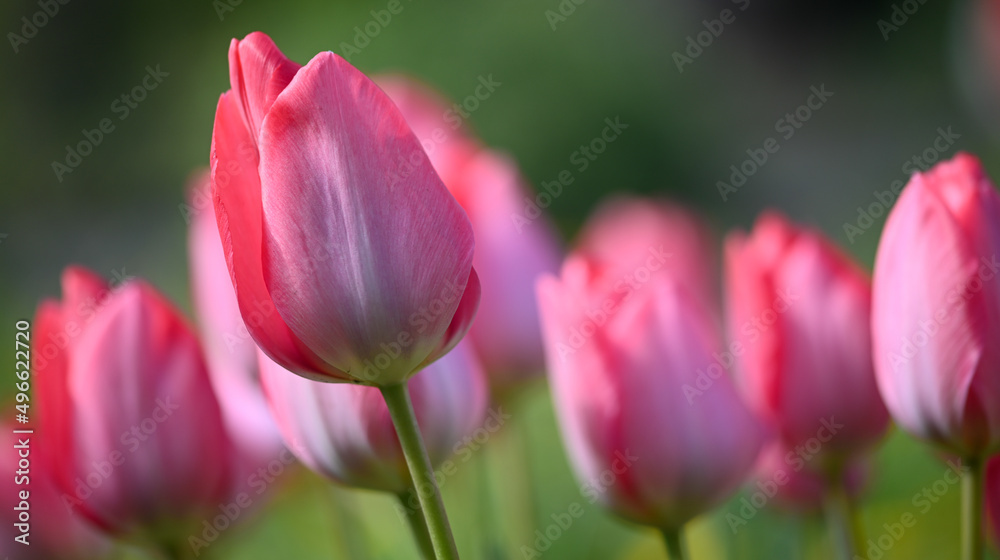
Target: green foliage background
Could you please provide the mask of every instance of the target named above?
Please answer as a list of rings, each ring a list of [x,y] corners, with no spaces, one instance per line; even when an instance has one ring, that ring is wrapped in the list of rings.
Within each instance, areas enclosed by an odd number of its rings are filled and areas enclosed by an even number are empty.
[[[688,203],[706,215],[720,232],[749,225],[760,210],[769,206],[822,229],[870,268],[884,215],[852,243],[842,228],[894,181],[905,179],[902,164],[931,145],[940,126],[962,135],[955,147],[979,153],[991,171],[999,171],[989,114],[976,112],[960,84],[984,73],[967,50],[967,3],[929,0],[885,41],[876,23],[894,9],[889,1],[792,2],[754,0],[680,73],[671,56],[732,2],[586,0],[552,30],[544,11],[559,10],[559,0],[463,1],[402,0],[404,8],[351,62],[366,72],[409,72],[457,100],[472,93],[480,76],[492,75],[502,86],[471,115],[470,124],[487,144],[512,154],[533,186],[571,168],[576,180],[548,209],[568,240],[601,198],[622,191],[665,195]],[[292,58],[303,63],[319,50],[340,50],[386,1],[244,0],[220,18],[214,1],[110,2],[72,0],[17,52],[0,46],[0,113],[3,131],[0,170],[0,309],[0,332],[12,333],[15,320],[30,317],[40,299],[58,294],[58,273],[68,263],[82,263],[110,277],[115,270],[147,278],[190,311],[183,213],[186,179],[207,163],[215,103],[228,84],[226,52],[231,38],[262,29]],[[587,508],[543,558],[660,558],[662,547],[652,532],[613,519],[583,499],[562,452],[546,390],[536,386],[517,407],[511,423],[443,487],[465,558],[520,558],[519,547],[575,501]],[[229,531],[201,557],[216,559],[414,558],[408,535],[385,496],[330,487],[307,472],[283,474],[271,505]],[[733,536],[723,516],[739,507],[737,499],[695,523],[689,535],[694,559],[832,558],[819,519],[811,515],[763,511]],[[895,432],[878,454],[862,514],[870,538],[913,508],[912,496],[941,477],[945,467],[926,447]],[[824,85],[835,94],[737,193],[722,201],[715,184],[774,132],[775,121],[805,102],[810,87]],[[955,486],[883,556],[888,559],[956,557],[959,490]],[[73,172],[58,182],[50,164],[110,112],[113,100],[142,81],[147,64],[171,73]],[[618,116],[630,128],[582,173],[569,160],[571,153],[600,133],[605,118]],[[9,0],[0,7],[0,31],[15,31],[39,8],[33,0]],[[348,553],[346,536],[353,536],[356,552]],[[0,390],[10,394],[14,376]],[[517,458],[530,458],[526,472]]]

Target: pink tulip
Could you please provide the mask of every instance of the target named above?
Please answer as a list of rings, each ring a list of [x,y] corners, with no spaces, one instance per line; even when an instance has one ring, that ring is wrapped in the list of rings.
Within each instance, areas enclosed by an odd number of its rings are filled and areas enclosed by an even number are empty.
[[[290,449],[309,468],[347,485],[401,494],[411,486],[411,478],[387,407],[377,388],[355,385],[318,383],[292,374],[260,353],[261,375],[271,407]],[[409,382],[414,409],[432,464],[437,466],[463,445],[462,440],[482,423],[487,400],[485,377],[467,344],[459,344],[453,351],[414,376]]]
[[[614,275],[631,289],[639,288],[648,280],[649,272],[660,267],[677,281],[682,283],[688,292],[697,296],[702,306],[718,314],[718,301],[716,241],[705,224],[694,213],[668,202],[641,198],[619,197],[603,204],[588,221],[579,235],[578,247],[593,259],[616,266]]]
[[[303,68],[288,60],[265,34],[255,33],[233,43],[230,52],[231,90],[222,95],[217,109],[212,149],[212,186],[220,234],[242,316],[254,340],[273,360],[296,373],[324,381],[346,381],[383,386],[395,385],[443,355],[461,339],[471,323],[479,298],[479,283],[473,267],[473,233],[467,217],[444,186],[400,112],[379,88],[342,58],[330,52],[319,53]]]
[[[623,290],[619,264],[598,261],[576,252],[564,263],[560,279],[548,275],[539,281],[538,292],[553,396],[564,441],[584,495],[629,519],[671,531],[729,497],[750,471],[761,444],[761,430],[726,376],[721,376],[698,398],[690,401],[683,388],[693,385],[720,346],[713,319],[695,295],[669,273],[653,273],[640,289]]]
[[[762,214],[749,237],[741,232],[731,234],[726,241],[726,280],[732,345],[718,362],[727,369],[736,357],[748,402],[786,446],[794,447],[811,442],[819,466],[828,462],[832,468],[876,444],[886,433],[889,418],[878,392],[873,369],[869,329],[871,299],[868,275],[815,230],[797,228],[775,212]]]
[[[228,272],[213,208],[209,207],[193,213],[188,242],[194,305],[201,323],[201,335],[213,387],[218,397],[226,426],[240,459],[241,470],[252,471],[276,458],[283,450],[281,436],[268,408],[258,377],[257,349],[241,316],[233,285]],[[209,188],[209,175],[207,171],[198,174],[192,182],[190,192],[194,193]],[[246,480],[245,476],[236,475],[236,480]],[[251,313],[251,320],[263,317]]]
[[[142,281],[130,281],[110,291],[104,280],[83,269],[71,266],[62,274],[63,301],[43,301],[35,317],[35,399],[41,412],[40,427],[52,449],[55,481],[71,507],[113,535],[153,539],[183,539],[206,512],[216,507],[228,490],[230,446],[198,341],[178,312],[151,287]]]
[[[0,427],[0,469],[9,475],[2,478],[4,523],[0,529],[0,555],[13,560],[94,560],[106,558],[111,549],[111,543],[101,535],[81,516],[73,512],[63,501],[60,493],[51,479],[51,465],[52,453],[45,453],[45,440],[37,434],[14,434],[13,430],[31,429],[32,425],[21,425],[5,422]],[[14,474],[21,469],[19,462],[22,458],[30,462],[24,475]],[[16,525],[27,521],[27,535]],[[21,492],[27,492],[23,499]]]
[[[541,274],[556,273],[561,255],[555,231],[544,217],[538,216],[534,222],[518,222],[525,219],[524,206],[530,192],[512,161],[494,151],[482,150],[466,164],[458,181],[448,186],[471,218],[477,242],[474,266],[481,273],[483,293],[478,313],[469,334],[478,354],[490,374],[493,385],[500,390],[512,389],[529,378],[542,374],[545,363],[535,290],[535,283]]]
[[[470,135],[453,109],[435,93],[425,86],[403,76],[384,76],[376,80],[399,108],[421,142],[436,170],[471,220],[477,244],[473,265],[480,275],[483,293],[476,319],[468,334],[495,387],[501,391],[515,388],[520,382],[543,373],[544,357],[534,286],[540,274],[557,272],[561,253],[556,232],[534,202],[526,203],[535,197],[511,159],[479,145]]]
[[[887,406],[898,424],[911,433],[937,443],[966,458],[982,457],[1000,445],[1000,287],[997,276],[1000,241],[1000,198],[975,157],[961,153],[949,161],[940,163],[928,172],[914,174],[887,220],[877,252],[873,284],[873,340],[878,384]]]

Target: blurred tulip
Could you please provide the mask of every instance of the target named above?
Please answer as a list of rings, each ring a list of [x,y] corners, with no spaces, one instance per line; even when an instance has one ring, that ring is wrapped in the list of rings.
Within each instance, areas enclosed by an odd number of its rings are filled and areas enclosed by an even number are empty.
[[[993,452],[1000,443],[1000,285],[996,279],[1000,263],[1000,198],[975,157],[961,153],[952,160],[940,163],[928,172],[914,174],[887,220],[877,252],[873,284],[873,339],[877,377],[882,396],[896,421],[910,433],[939,444],[967,459],[979,459]]]
[[[617,268],[613,273],[630,286],[640,285],[643,281],[642,268],[662,264],[663,270],[683,285],[687,292],[697,296],[701,305],[714,314],[719,314],[717,272],[716,241],[707,227],[698,216],[681,207],[668,202],[642,198],[620,197],[603,204],[588,221],[579,235],[578,248],[592,258]]]
[[[259,380],[256,346],[243,322],[234,290],[227,268],[213,208],[207,207],[192,214],[188,242],[193,300],[200,324],[200,331],[212,384],[219,401],[227,428],[238,456],[237,470],[249,473],[278,456],[283,448],[281,436],[268,408]],[[209,173],[203,170],[192,180],[189,191],[193,194],[209,187]],[[246,476],[237,473],[235,480],[245,480]],[[251,313],[251,320],[264,318]]]
[[[476,241],[476,250],[473,263],[482,284],[482,297],[476,319],[468,333],[496,391],[503,393],[542,373],[545,364],[534,286],[540,274],[557,272],[560,258],[558,236],[535,202],[530,202],[534,196],[510,158],[480,146],[470,135],[457,115],[437,94],[418,82],[402,76],[389,75],[377,78],[377,82],[397,105],[421,142],[436,170],[471,220]]]
[[[794,447],[813,441],[818,449],[810,449],[821,467],[836,469],[882,439],[888,427],[888,415],[878,392],[872,362],[870,335],[871,294],[868,276],[817,231],[795,227],[782,216],[771,212],[762,215],[749,236],[741,232],[732,233],[726,240],[726,275],[731,349],[720,364],[727,368],[735,358],[749,403],[786,447]]]
[[[544,353],[534,284],[542,274],[556,273],[559,265],[560,252],[555,231],[543,216],[538,216],[532,223],[520,222],[516,218],[527,219],[524,207],[530,192],[512,161],[491,150],[482,150],[469,160],[459,179],[449,187],[472,221],[477,243],[474,266],[481,275],[483,292],[479,310],[468,335],[490,375],[493,386],[499,391],[512,390],[523,381],[544,373]]]
[[[0,469],[11,475],[2,477],[4,502],[1,506],[6,516],[0,532],[0,554],[12,560],[95,560],[107,557],[112,547],[110,542],[96,531],[85,519],[70,510],[53,482],[50,461],[52,454],[43,453],[44,441],[36,434],[26,435],[14,434],[13,430],[31,428],[3,422],[0,426],[0,445],[4,451],[0,455]],[[27,475],[15,475],[22,452],[27,454],[25,458],[30,462]],[[26,521],[28,525],[28,535],[21,537],[23,531],[15,525]],[[18,536],[25,541],[15,541]],[[26,491],[24,500],[21,493]]]
[[[261,375],[271,407],[289,447],[302,462],[313,470],[346,485],[401,494],[411,486],[410,475],[386,405],[377,388],[357,385],[319,383],[294,375],[260,353]],[[461,343],[447,355],[414,376],[409,382],[415,413],[432,463],[435,467],[455,452],[461,441],[482,423],[487,400],[485,379],[480,366],[466,343]]]
[[[40,305],[35,318],[36,340],[43,341],[41,356],[34,361],[40,429],[48,440],[56,483],[74,509],[111,534],[169,545],[181,542],[208,511],[217,506],[228,491],[230,446],[198,341],[176,310],[148,284],[134,279],[109,292],[107,284],[93,273],[71,266],[62,274],[63,301],[47,300]]]
[[[453,187],[458,181],[467,162],[483,148],[470,132],[460,114],[450,107],[448,102],[429,87],[408,76],[393,74],[374,76],[374,81],[389,97],[397,107],[421,144],[436,171],[446,186],[454,193]]]
[[[667,533],[677,532],[685,522],[728,498],[749,473],[761,444],[761,430],[725,375],[715,380],[713,386],[693,401],[685,395],[684,386],[693,383],[721,346],[713,321],[697,297],[669,273],[657,274],[655,269],[641,289],[626,290],[618,274],[622,266],[598,262],[581,253],[569,256],[559,279],[548,275],[539,281],[538,292],[553,396],[564,441],[585,495],[626,518],[663,529]]]
[[[400,112],[378,87],[341,57],[329,52],[319,53],[303,68],[288,60],[265,34],[254,32],[241,41],[233,41],[230,51],[231,90],[223,94],[217,108],[212,148],[212,186],[220,234],[242,316],[254,340],[274,360],[290,371],[319,380],[395,386],[449,351],[467,331],[479,300],[479,283],[472,265],[474,242],[468,218],[444,186]]]

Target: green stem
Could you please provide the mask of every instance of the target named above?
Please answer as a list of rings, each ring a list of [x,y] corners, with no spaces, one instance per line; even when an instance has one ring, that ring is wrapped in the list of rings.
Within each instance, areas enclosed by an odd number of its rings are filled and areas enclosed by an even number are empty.
[[[836,468],[827,486],[824,507],[831,539],[839,553],[839,557],[848,560],[861,556],[863,533],[855,508],[846,488],[844,471]]]
[[[983,459],[966,459],[967,468],[962,480],[962,528],[961,533],[962,551],[961,560],[981,560],[983,556],[982,531],[983,491]]]
[[[415,488],[430,488],[430,492],[417,492],[424,515],[437,560],[450,560],[457,559],[458,555],[441,496],[433,472],[431,464],[416,421],[406,383],[380,388],[396,430]]]
[[[682,529],[662,529],[661,532],[663,536],[668,553],[669,560],[684,560],[688,557],[684,554],[684,549],[682,541]]]
[[[427,523],[422,508],[410,508],[408,502],[409,495],[417,495],[415,489],[412,488],[397,495],[413,534],[414,539],[421,554],[421,557],[427,560],[433,560],[435,557],[434,547],[427,527]]]

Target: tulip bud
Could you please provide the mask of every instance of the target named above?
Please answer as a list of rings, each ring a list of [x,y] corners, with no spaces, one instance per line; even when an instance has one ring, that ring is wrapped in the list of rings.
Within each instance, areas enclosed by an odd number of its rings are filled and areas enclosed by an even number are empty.
[[[751,234],[733,233],[726,240],[726,277],[731,344],[748,402],[785,446],[792,448],[814,441],[816,447],[810,455],[811,468],[837,468],[881,440],[888,426],[888,415],[878,392],[873,371],[870,338],[870,286],[867,274],[816,231],[797,228],[775,212],[762,214]]]
[[[878,248],[874,270],[872,331],[878,384],[889,411],[900,426],[916,436],[930,440],[965,458],[983,457],[1000,446],[1000,281],[996,278],[1000,265],[1000,198],[975,157],[962,153],[924,173],[914,174],[888,218]]]
[[[130,538],[146,538],[160,543],[180,541],[208,510],[215,507],[228,490],[230,446],[198,341],[175,309],[144,281],[133,280],[110,290],[103,280],[86,270],[70,266],[63,274],[63,301],[44,301],[38,309],[34,325],[36,330],[35,386],[40,414],[40,429],[48,440],[56,481],[66,503],[109,533]]]
[[[545,276],[538,283],[538,295],[554,402],[565,445],[585,497],[629,519],[671,531],[729,497],[749,473],[761,444],[760,428],[741,400],[727,375],[716,376],[702,392],[693,388],[721,348],[714,320],[695,295],[670,273],[651,274],[639,289],[625,289],[621,277],[622,263],[598,262],[581,252],[572,254],[564,264],[560,278]]]
[[[212,143],[212,188],[221,240],[243,319],[254,340],[268,356],[294,373],[320,380],[350,382],[386,387],[396,385],[449,351],[467,332],[479,300],[479,280],[472,266],[474,241],[468,218],[437,176],[421,145],[392,101],[370,80],[336,53],[319,53],[303,68],[288,60],[265,34],[254,32],[241,41],[233,41],[230,52],[231,90],[223,94],[218,104]],[[251,320],[255,312],[267,317],[262,321]],[[383,348],[399,346],[400,352],[388,353]]]
[[[310,469],[347,485],[401,494],[413,484],[386,405],[378,389],[361,385],[319,383],[292,374],[261,353],[259,357],[262,381],[272,410],[289,449]],[[463,445],[462,441],[481,424],[487,400],[485,378],[474,355],[466,344],[459,344],[454,350],[410,379],[409,387],[416,417],[432,463],[436,467]]]

